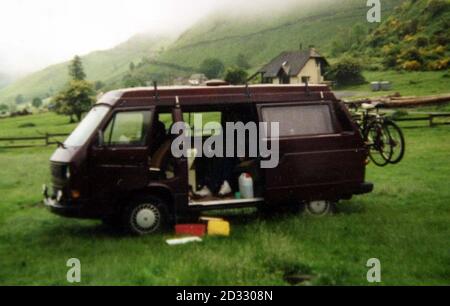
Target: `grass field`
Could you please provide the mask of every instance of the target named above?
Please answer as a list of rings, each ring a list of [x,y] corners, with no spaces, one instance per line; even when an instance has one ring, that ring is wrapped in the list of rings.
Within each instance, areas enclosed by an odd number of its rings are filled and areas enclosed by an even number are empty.
[[[339,90],[353,91],[358,94],[352,98],[358,98],[380,96],[385,96],[393,94],[397,92],[404,96],[423,96],[450,93],[450,75],[448,71],[426,71],[406,72],[390,70],[388,71],[365,71],[364,76],[367,82],[382,81],[387,81],[391,82],[392,87],[390,91],[386,91],[372,92],[369,83],[355,86],[348,86],[343,88],[339,88]]]
[[[375,183],[375,191],[369,195],[357,197],[341,204],[337,215],[321,218],[292,214],[279,215],[272,218],[263,217],[251,209],[216,214],[230,219],[232,226],[232,235],[228,238],[205,238],[202,243],[174,247],[166,246],[164,239],[172,237],[171,233],[139,238],[124,236],[105,227],[99,222],[64,219],[51,214],[42,206],[40,191],[42,183],[49,182],[48,160],[54,148],[41,148],[0,151],[0,284],[66,285],[67,259],[75,257],[82,261],[82,285],[103,284],[172,285],[287,285],[286,274],[313,274],[312,284],[355,284],[366,285],[367,260],[374,257],[381,260],[382,285],[450,285],[450,251],[449,247],[450,227],[450,127],[406,129],[407,151],[405,159],[401,164],[384,168],[368,167],[367,179]],[[22,134],[21,121],[33,121],[36,126],[27,131],[54,129],[60,132],[72,129],[66,117],[44,114],[26,118],[0,120],[0,134]]]

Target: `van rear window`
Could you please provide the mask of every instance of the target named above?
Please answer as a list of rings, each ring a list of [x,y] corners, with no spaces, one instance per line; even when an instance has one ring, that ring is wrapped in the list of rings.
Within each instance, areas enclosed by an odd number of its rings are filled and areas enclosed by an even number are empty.
[[[322,104],[315,105],[300,105],[288,106],[266,107],[262,107],[262,112],[263,120],[268,123],[279,122],[280,129],[279,134],[280,137],[313,135],[328,134],[333,134],[336,132],[333,125],[330,109],[328,105]]]

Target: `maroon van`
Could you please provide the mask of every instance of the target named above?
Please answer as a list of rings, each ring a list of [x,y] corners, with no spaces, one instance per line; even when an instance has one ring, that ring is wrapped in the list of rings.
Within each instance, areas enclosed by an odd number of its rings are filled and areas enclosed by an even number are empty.
[[[52,179],[51,191],[44,185],[45,204],[55,213],[67,217],[101,219],[110,224],[123,225],[135,234],[152,233],[190,213],[205,210],[255,206],[264,209],[286,205],[303,205],[307,211],[313,214],[324,214],[330,212],[339,200],[373,191],[373,184],[365,182],[365,170],[368,152],[358,129],[346,108],[326,86],[280,85],[255,85],[249,86],[183,87],[143,88],[113,91],[103,96],[69,137],[55,152],[50,160]],[[208,177],[212,177],[211,164],[222,161],[221,157],[208,158],[194,154],[178,157],[173,156],[171,145],[179,135],[171,133],[174,124],[183,122],[191,125],[193,116],[202,113],[204,118],[224,124],[228,122],[279,122],[278,148],[279,158],[277,166],[273,168],[260,167],[268,156],[242,156],[231,164],[236,180],[244,172],[253,178],[253,197],[242,197],[234,184],[232,194],[226,197],[215,196],[197,197],[196,192]],[[206,138],[204,131],[191,131],[192,137],[202,144]],[[262,141],[270,142],[271,135],[267,134]]]

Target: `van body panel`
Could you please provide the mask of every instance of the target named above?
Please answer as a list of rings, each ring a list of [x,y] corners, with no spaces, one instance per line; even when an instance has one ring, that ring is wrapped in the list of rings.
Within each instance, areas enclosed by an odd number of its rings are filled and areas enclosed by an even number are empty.
[[[84,145],[78,147],[58,148],[51,158],[52,180],[53,193],[49,195],[45,192],[46,202],[53,212],[65,216],[81,218],[100,218],[118,211],[124,205],[136,196],[159,194],[167,199],[170,210],[176,217],[192,211],[218,208],[239,207],[257,204],[252,202],[236,205],[223,205],[213,206],[189,205],[189,195],[187,158],[174,158],[174,178],[164,180],[153,177],[150,172],[150,151],[159,145],[152,137],[152,126],[156,112],[172,113],[173,123],[183,121],[183,112],[207,112],[212,110],[227,111],[228,107],[238,108],[242,106],[254,113],[257,121],[264,121],[260,108],[267,107],[325,105],[330,107],[329,119],[334,133],[311,135],[295,135],[279,137],[280,161],[278,167],[271,169],[260,169],[265,201],[275,202],[350,198],[352,195],[370,192],[373,186],[364,182],[367,152],[357,126],[344,106],[326,86],[278,85],[259,85],[254,86],[180,87],[143,88],[112,91],[101,97],[97,105],[107,105],[110,109],[97,128],[92,131]],[[99,130],[103,133],[118,112],[151,111],[151,117],[145,130],[147,137],[141,145],[123,146],[110,146],[100,145]],[[72,195],[75,190],[81,195],[75,199]],[[67,178],[67,169],[71,171]]]

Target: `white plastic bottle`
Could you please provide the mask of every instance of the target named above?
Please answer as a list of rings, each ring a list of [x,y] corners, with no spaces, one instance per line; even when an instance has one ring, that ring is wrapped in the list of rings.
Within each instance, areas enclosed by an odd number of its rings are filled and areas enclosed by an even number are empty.
[[[254,199],[253,180],[251,176],[251,175],[247,173],[243,173],[239,178],[239,188],[242,200],[243,199]]]

